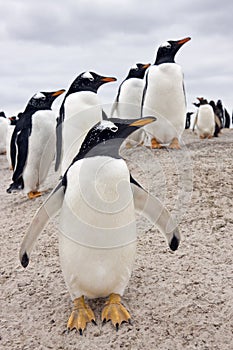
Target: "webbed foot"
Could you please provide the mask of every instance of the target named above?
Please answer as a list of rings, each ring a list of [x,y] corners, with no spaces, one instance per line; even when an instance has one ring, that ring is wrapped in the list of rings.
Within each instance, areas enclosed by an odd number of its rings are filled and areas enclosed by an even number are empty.
[[[85,329],[88,322],[92,322],[96,324],[95,320],[95,316],[89,305],[86,304],[84,300],[84,296],[81,297],[74,300],[74,307],[67,324],[67,330],[69,331],[73,329],[75,329],[79,331],[80,335],[82,335]]]
[[[110,294],[109,299],[106,303],[101,316],[103,324],[104,323],[111,320],[115,328],[116,326],[116,330],[118,330],[122,322],[130,322],[131,317],[129,313],[126,309],[121,303],[121,298],[119,294],[115,294],[114,293]]]

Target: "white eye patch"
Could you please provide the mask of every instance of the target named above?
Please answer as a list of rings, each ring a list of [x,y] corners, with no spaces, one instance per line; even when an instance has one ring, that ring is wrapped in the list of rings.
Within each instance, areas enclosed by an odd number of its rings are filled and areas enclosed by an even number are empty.
[[[110,121],[104,120],[98,125],[97,129],[102,130],[106,129],[110,129],[113,132],[117,132],[118,128],[115,124]]]
[[[88,71],[82,74],[82,78],[85,78],[90,80],[94,80],[94,78],[90,72]]]
[[[37,93],[32,97],[35,99],[45,99],[46,97],[43,93],[39,92]]]
[[[168,42],[164,42],[161,46],[161,47],[165,47],[170,48],[171,46],[172,45]]]
[[[130,68],[133,69],[138,69],[137,65],[135,64]]]

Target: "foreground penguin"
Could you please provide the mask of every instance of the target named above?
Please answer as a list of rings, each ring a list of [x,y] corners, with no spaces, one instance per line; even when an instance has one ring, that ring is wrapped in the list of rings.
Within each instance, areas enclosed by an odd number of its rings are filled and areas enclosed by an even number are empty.
[[[53,101],[66,90],[60,90],[53,92],[41,92],[34,95],[29,101],[24,111],[17,122],[11,140],[11,161],[13,169],[13,182],[7,190],[8,194],[15,190],[24,188],[25,191],[30,199],[40,196],[39,188],[47,176],[51,163],[55,155],[55,137],[56,115],[51,108]]]
[[[141,104],[144,85],[144,76],[146,71],[150,64],[138,63],[131,67],[127,76],[120,85],[118,91],[117,96],[113,104],[111,113],[111,117],[123,118],[124,119],[139,118],[141,115]]]
[[[214,111],[212,107],[205,98],[197,98],[199,101],[199,106],[193,128],[196,126],[196,128],[198,136],[202,139],[208,138],[212,138],[214,134],[215,128],[215,116]]]
[[[156,225],[165,236],[169,246],[173,251],[177,249],[180,241],[179,231],[169,213],[157,199],[153,197],[134,181],[130,174],[125,161],[119,156],[119,149],[124,139],[137,129],[154,121],[156,119],[150,117],[141,119],[122,120],[113,118],[99,123],[89,131],[77,155],[61,181],[36,214],[23,240],[20,251],[20,260],[23,267],[27,267],[33,246],[38,236],[52,216],[61,208],[59,232],[59,248],[61,264],[65,280],[75,306],[67,324],[68,330],[77,329],[82,334],[88,322],[95,322],[95,315],[84,299],[85,296],[89,298],[109,297],[103,309],[101,317],[103,322],[111,320],[113,324],[117,329],[122,322],[129,322],[131,317],[129,313],[121,303],[121,298],[128,283],[132,270],[136,249],[136,233],[135,210],[140,212]]]
[[[4,112],[0,112],[0,154],[5,154],[6,152],[6,141],[8,126],[9,122],[7,118],[6,117]]]
[[[98,122],[102,120],[102,109],[101,102],[97,94],[98,89],[105,83],[116,81],[117,78],[101,76],[94,72],[83,72],[74,80],[65,96],[60,109],[59,117],[57,121],[56,134],[56,141],[57,145],[55,170],[57,171],[61,164],[61,174],[63,175],[77,153],[88,131]]]
[[[157,119],[156,123],[144,127],[147,134],[147,145],[153,148],[160,148],[164,145],[167,145],[171,148],[176,149],[180,148],[179,142],[181,135],[185,128],[186,108],[186,101],[184,89],[183,75],[181,67],[175,63],[175,55],[182,46],[192,38],[187,37],[183,39],[175,41],[170,40],[166,42],[159,47],[154,65],[148,68],[146,75],[146,82],[143,95],[142,106],[142,115],[154,115]]]

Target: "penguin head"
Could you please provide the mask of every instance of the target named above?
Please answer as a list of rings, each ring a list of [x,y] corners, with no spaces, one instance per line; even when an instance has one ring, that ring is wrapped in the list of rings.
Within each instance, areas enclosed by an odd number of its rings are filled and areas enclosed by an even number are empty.
[[[149,64],[136,63],[136,64],[131,67],[127,76],[125,80],[132,78],[134,78],[143,79],[147,68],[151,65]]]
[[[5,118],[6,118],[6,116],[4,112],[5,111],[0,111],[0,117]]]
[[[157,120],[155,117],[145,117],[138,119],[131,119],[109,118],[108,120],[104,120],[98,123],[92,128],[88,132],[81,146],[80,150],[78,154],[74,159],[73,163],[78,160],[83,158],[95,156],[110,156],[116,158],[120,158],[119,153],[119,149],[124,140],[132,133],[138,129]]]
[[[184,44],[190,40],[192,39],[190,37],[186,37],[186,38],[175,41],[170,40],[168,41],[167,41],[160,46],[157,52],[156,60],[155,61],[155,65],[158,65],[164,63],[175,63],[175,56],[178,51],[182,46]]]
[[[51,92],[41,92],[37,93],[30,99],[28,103],[27,108],[32,108],[36,110],[52,109],[51,108],[52,104],[55,99],[63,93],[66,91],[63,89],[60,90]]]
[[[81,91],[91,91],[95,93],[97,93],[98,90],[100,86],[104,84],[109,82],[113,82],[117,80],[115,77],[110,77],[102,76],[94,72],[90,72],[88,71],[82,73],[75,79],[71,85],[67,94],[67,95],[73,93]]]

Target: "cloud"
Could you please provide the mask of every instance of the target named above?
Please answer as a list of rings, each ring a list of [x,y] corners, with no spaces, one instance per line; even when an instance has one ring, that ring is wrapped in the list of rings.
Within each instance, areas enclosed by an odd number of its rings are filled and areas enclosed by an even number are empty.
[[[199,91],[211,98],[221,98],[232,109],[232,74],[233,46],[231,15],[233,5],[229,2],[221,2],[210,0],[205,1],[197,0],[192,3],[183,0],[167,3],[161,0],[157,1],[149,0],[145,2],[137,0],[97,0],[93,1],[81,0],[54,1],[50,0],[12,0],[1,4],[1,12],[0,35],[2,48],[0,62],[0,72],[1,82],[0,86],[1,102],[0,108],[13,113],[22,109],[28,99],[36,92],[42,90],[46,91],[62,88],[67,88],[74,78],[81,72],[87,70],[93,70],[99,73],[118,77],[118,82],[102,88],[100,94],[105,103],[114,99],[118,86],[127,73],[130,66],[136,62],[153,62],[158,46],[166,40],[175,39],[191,36],[192,40],[179,51],[176,60],[183,67],[188,103],[189,107]]]

